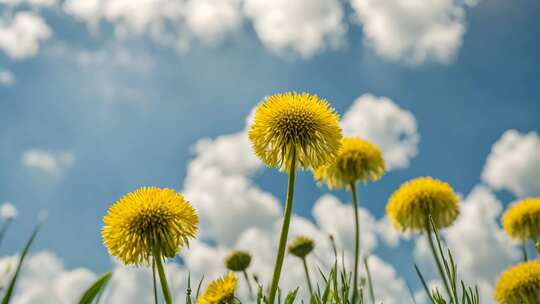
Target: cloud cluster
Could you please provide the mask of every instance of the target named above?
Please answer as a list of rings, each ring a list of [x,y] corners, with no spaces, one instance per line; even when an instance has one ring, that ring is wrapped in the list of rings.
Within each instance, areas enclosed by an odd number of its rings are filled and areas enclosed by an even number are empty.
[[[0,207],[0,218],[5,219],[3,220],[10,219],[14,219],[16,216],[17,218],[18,211],[14,205],[12,203],[8,202],[4,202]]]
[[[482,179],[495,190],[506,190],[511,191],[516,197],[535,196],[540,195],[540,180],[536,177],[540,169],[540,138],[536,132],[530,132],[526,134],[521,133],[515,130],[507,130],[501,137],[492,147],[491,151],[487,158],[482,174]]]
[[[264,45],[274,52],[281,53],[292,51],[305,58],[311,57],[318,51],[327,47],[336,48],[342,44],[346,28],[343,18],[344,14],[342,4],[337,0],[299,0],[295,1],[281,0],[268,1],[262,0],[245,0],[244,12],[253,22],[254,29]]]
[[[4,51],[10,58],[17,60],[25,59],[34,56],[38,53],[41,43],[51,37],[52,31],[42,17],[36,13],[28,11],[17,12],[13,17],[0,17],[0,49]]]
[[[453,60],[462,43],[464,34],[466,30],[465,23],[463,2],[459,0],[434,0],[430,1],[414,0],[387,0],[383,1],[373,0],[352,0],[351,4],[361,24],[364,35],[365,44],[373,48],[378,55],[388,60],[410,64],[417,64],[429,61],[447,64]]]
[[[36,170],[53,176],[59,176],[66,169],[72,166],[75,160],[73,153],[64,151],[51,151],[39,149],[31,149],[24,151],[21,157],[21,161],[23,165],[30,169]]]
[[[365,94],[356,99],[350,108],[343,116],[341,124],[344,134],[351,136],[357,136],[371,141],[380,146],[383,152],[387,167],[390,170],[408,167],[411,159],[417,155],[418,151],[419,134],[417,128],[417,122],[412,113],[401,108],[389,98],[385,97],[377,97],[370,94]]]

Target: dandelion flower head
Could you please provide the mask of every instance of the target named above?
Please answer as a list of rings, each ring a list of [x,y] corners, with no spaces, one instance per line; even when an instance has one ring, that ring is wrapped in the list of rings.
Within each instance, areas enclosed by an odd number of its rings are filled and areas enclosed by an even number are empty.
[[[108,213],[104,218],[104,226],[102,230],[105,245],[108,249],[110,254],[118,258],[126,265],[132,265],[150,264],[152,254],[154,249],[158,248],[162,257],[174,257],[182,247],[189,245],[189,239],[196,236],[198,228],[198,215],[189,202],[179,193],[171,189],[163,189],[155,187],[144,187],[126,195],[119,200],[109,209]]]
[[[316,96],[306,93],[289,92],[289,93],[271,95],[257,107],[253,123],[250,128],[249,136],[256,154],[265,164],[271,167],[277,167],[285,171],[289,170],[294,155],[298,166],[304,169],[319,167],[336,155],[342,138],[338,114],[332,109],[327,101]]]
[[[385,163],[380,149],[375,145],[365,140],[351,137],[344,137],[342,140],[342,145],[335,159],[320,167],[314,170],[314,175],[316,180],[325,182],[330,189],[337,188],[344,188],[357,181],[367,182],[369,180],[375,181],[381,178],[385,170]]]
[[[197,304],[221,304],[226,303],[234,298],[234,294],[237,286],[237,278],[231,271],[228,274],[211,282],[207,288],[201,296],[197,300]]]
[[[409,181],[401,185],[399,189],[394,192],[390,198],[386,208],[387,213],[394,227],[401,231],[410,231],[417,232],[426,231],[430,214],[436,228],[439,229],[450,226],[455,220],[459,214],[459,199],[449,184],[430,177],[421,177]]]

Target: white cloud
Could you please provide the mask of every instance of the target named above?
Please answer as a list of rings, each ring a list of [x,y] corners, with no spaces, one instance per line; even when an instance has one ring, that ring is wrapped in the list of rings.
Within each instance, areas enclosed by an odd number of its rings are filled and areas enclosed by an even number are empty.
[[[381,147],[383,152],[388,170],[408,167],[411,159],[417,155],[419,138],[416,120],[410,111],[402,109],[390,99],[386,97],[377,97],[370,94],[364,94],[355,100],[355,101],[343,116],[341,124],[344,134],[350,136],[356,136],[369,140]]]
[[[8,219],[12,219],[18,216],[18,212],[16,208],[12,203],[8,202],[4,202],[0,207],[0,218],[4,219],[4,220]]]
[[[98,33],[100,21],[106,21],[114,26],[116,36],[120,39],[124,39],[133,36],[145,35],[153,39],[158,44],[183,50],[189,47],[190,40],[195,37],[208,44],[215,44],[220,42],[230,35],[238,31],[241,27],[243,17],[241,13],[239,0],[220,0],[216,1],[202,0],[142,0],[135,2],[128,0],[66,0],[63,5],[63,10],[68,14],[79,20],[87,23],[90,29],[94,34]]]
[[[185,10],[185,20],[187,27],[194,36],[209,44],[219,43],[229,35],[238,31],[242,24],[243,17],[240,8],[240,0],[187,0]]]
[[[442,233],[455,258],[461,278],[471,285],[477,284],[481,293],[482,304],[492,303],[492,293],[496,278],[505,269],[519,259],[519,251],[498,225],[498,220],[503,209],[503,205],[488,188],[481,186],[476,186],[463,202],[461,206],[461,213],[456,222]],[[433,259],[426,240],[422,237],[416,240],[415,257],[417,261],[423,268],[428,276],[434,277],[435,270],[433,266]]]
[[[38,149],[31,149],[24,151],[21,157],[21,161],[23,165],[31,169],[33,169],[52,175],[57,176],[61,174],[64,170],[72,166],[75,160],[74,155],[70,152],[56,152]]]
[[[299,54],[302,58],[309,58],[325,47],[336,48],[342,44],[346,26],[343,20],[344,12],[339,0],[299,0],[295,1],[281,0],[268,1],[264,0],[246,0],[244,4],[244,11],[247,17],[251,18],[256,32],[263,44],[271,50],[280,54],[289,51]]]
[[[279,202],[273,195],[258,188],[247,176],[262,166],[251,151],[246,132],[221,136],[214,140],[202,139],[195,146],[196,157],[189,163],[183,191],[187,199],[191,201],[200,213],[201,221],[201,230],[205,237],[216,240],[220,243],[231,245],[242,231],[253,226],[262,228],[266,230],[270,229],[281,213],[281,208]]]
[[[56,304],[67,304],[76,303],[82,294],[96,278],[96,275],[87,269],[79,268],[72,270],[65,270],[60,260],[53,254],[47,251],[43,251],[30,256],[26,259],[17,283],[17,288],[12,303],[17,304],[29,304],[33,303]],[[17,256],[5,257],[0,259],[0,269],[9,273],[5,277],[10,279],[16,267],[18,260]],[[5,286],[7,282],[2,282]]]
[[[410,64],[417,64],[429,61],[444,63],[451,63],[462,43],[463,37],[466,30],[464,18],[464,10],[461,0],[434,0],[430,1],[414,0],[352,0],[352,6],[362,26],[366,44],[374,49],[378,55],[388,60],[403,62]]]
[[[10,70],[6,69],[0,69],[0,85],[5,86],[10,86],[14,84],[15,82],[15,77],[13,73]]]
[[[482,179],[495,190],[508,190],[518,197],[532,196],[536,196],[540,195],[540,179],[536,177],[540,169],[540,138],[536,132],[530,132],[526,134],[521,133],[515,130],[507,130],[493,146],[490,153],[487,158],[482,174]]]
[[[57,0],[0,0],[0,4],[4,4],[10,6],[16,6],[24,4],[27,4],[33,7],[51,7],[57,4]]]
[[[11,58],[19,60],[34,56],[39,52],[40,43],[50,38],[52,34],[52,31],[42,17],[33,12],[22,11],[15,14],[14,18],[0,18],[0,48]]]

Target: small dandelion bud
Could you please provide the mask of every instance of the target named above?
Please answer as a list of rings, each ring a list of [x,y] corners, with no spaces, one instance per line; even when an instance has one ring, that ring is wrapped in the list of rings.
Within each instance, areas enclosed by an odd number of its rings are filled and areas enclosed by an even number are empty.
[[[227,256],[225,260],[225,264],[228,269],[232,271],[236,271],[238,272],[246,270],[249,266],[251,261],[251,256],[248,252],[244,251],[233,251]]]
[[[290,253],[300,258],[305,258],[314,248],[314,242],[312,239],[302,236],[298,236],[289,244],[288,249],[289,253]]]

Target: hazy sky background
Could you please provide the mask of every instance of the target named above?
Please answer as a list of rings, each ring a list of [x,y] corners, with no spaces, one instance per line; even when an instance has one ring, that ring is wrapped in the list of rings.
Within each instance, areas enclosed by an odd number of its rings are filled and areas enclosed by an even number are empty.
[[[300,9],[283,1],[267,5],[257,0],[208,2],[192,0],[176,13],[174,4],[184,1],[142,1],[138,9],[118,0],[109,8],[98,0],[79,6],[76,1],[34,0],[0,0],[0,202],[11,202],[19,213],[2,246],[2,254],[13,254],[22,247],[41,212],[49,215],[33,249],[53,251],[68,268],[84,266],[99,273],[112,265],[100,236],[102,218],[111,204],[126,193],[146,184],[183,190],[188,163],[195,155],[194,145],[198,140],[243,131],[247,114],[265,95],[292,90],[313,92],[329,100],[340,113],[345,114],[357,98],[365,94],[389,98],[393,104],[413,115],[419,138],[417,153],[404,168],[392,170],[379,181],[359,188],[360,203],[381,220],[388,197],[403,181],[426,174],[445,180],[466,198],[475,186],[487,182],[504,206],[520,197],[539,195],[540,113],[540,2],[533,0],[481,0],[477,3],[454,0],[438,0],[414,7],[403,6],[404,1],[388,0],[379,6],[366,0],[344,2],[335,0],[299,1],[300,8],[309,4],[311,9]],[[408,280],[416,280],[412,268],[414,242],[405,241],[397,248],[380,245],[375,252]],[[301,172],[298,180],[294,212],[312,220],[312,206],[328,189],[314,185],[310,172]],[[252,178],[260,188],[283,200],[287,176],[272,169],[257,169]],[[518,130],[507,140],[512,143],[494,163],[498,167],[482,176],[488,155],[507,130]],[[344,202],[350,201],[346,192],[335,193]],[[504,156],[512,166],[504,167]],[[198,11],[197,3],[208,6]]]

